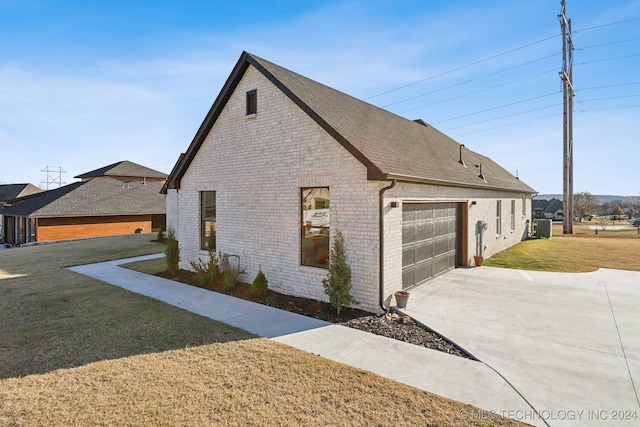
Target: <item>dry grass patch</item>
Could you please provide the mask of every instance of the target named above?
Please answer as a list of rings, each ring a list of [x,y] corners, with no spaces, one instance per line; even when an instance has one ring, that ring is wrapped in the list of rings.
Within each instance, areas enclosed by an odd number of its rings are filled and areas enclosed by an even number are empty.
[[[0,425],[158,425],[207,426],[211,425],[242,426],[277,425],[282,426],[317,425],[370,426],[419,425],[423,426],[522,425],[510,420],[464,420],[459,417],[460,411],[474,408],[382,378],[376,375],[340,364],[264,339],[254,339],[197,347],[94,363],[86,366],[22,378],[12,378],[0,382]]]
[[[63,267],[163,251],[163,246],[148,242],[148,236],[138,235],[15,249],[0,252],[0,267],[7,275],[24,275],[0,280],[0,425],[21,426],[42,425],[65,426],[105,425],[293,425],[439,425],[523,425],[506,419],[464,420],[459,417],[461,409],[471,411],[472,407],[263,339],[229,326],[69,271]]]
[[[640,237],[635,230],[613,230],[599,231],[598,235],[586,225],[574,225],[574,235],[562,235],[562,226],[554,225],[552,239],[534,239],[522,242],[496,255],[485,261],[485,265],[489,266],[543,271],[564,272],[587,272],[594,271],[600,268],[605,268],[640,271]]]

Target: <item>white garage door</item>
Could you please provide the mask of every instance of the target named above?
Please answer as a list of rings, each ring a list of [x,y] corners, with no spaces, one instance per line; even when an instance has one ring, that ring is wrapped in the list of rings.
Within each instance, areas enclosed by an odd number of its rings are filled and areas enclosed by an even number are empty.
[[[403,238],[403,289],[423,283],[428,280],[452,269],[460,263],[460,246],[461,215],[459,203],[403,203]]]

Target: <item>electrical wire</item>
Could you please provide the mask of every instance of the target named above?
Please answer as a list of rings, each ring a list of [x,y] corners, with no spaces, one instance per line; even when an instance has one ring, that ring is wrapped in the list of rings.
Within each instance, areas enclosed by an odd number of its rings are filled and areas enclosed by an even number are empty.
[[[487,74],[483,76],[467,80],[460,83],[455,84],[438,89],[405,99],[389,104],[383,105],[382,108],[385,108],[409,101],[439,92],[465,84],[508,71],[514,69],[537,62],[556,56],[560,55],[560,53],[555,53],[550,55],[533,60],[520,64]]]
[[[634,21],[640,20],[640,17],[635,17],[637,18],[632,18],[625,20],[600,25],[596,26],[588,27],[572,31],[572,34],[576,34],[585,31],[593,30],[594,29],[606,27]]]
[[[553,92],[526,99],[490,108],[483,110],[470,113],[458,116],[444,120],[437,121],[432,123],[434,124],[443,123],[461,118],[470,116],[482,113],[499,109],[514,105],[515,105],[550,96],[554,95],[562,91]]]
[[[452,69],[409,84],[374,95],[363,99],[368,100],[384,95],[395,92],[399,90],[419,84],[424,82],[430,80],[476,65],[518,51],[549,40],[557,37],[561,34],[557,34],[507,51],[506,51],[471,63],[463,66]]]
[[[554,67],[553,69],[545,71],[514,80],[489,87],[466,93],[465,94],[450,98],[433,103],[429,104],[403,111],[399,114],[405,114],[405,113],[430,107],[431,106],[441,104],[453,100],[476,94],[482,92],[511,84],[517,82],[525,80],[557,70]]]

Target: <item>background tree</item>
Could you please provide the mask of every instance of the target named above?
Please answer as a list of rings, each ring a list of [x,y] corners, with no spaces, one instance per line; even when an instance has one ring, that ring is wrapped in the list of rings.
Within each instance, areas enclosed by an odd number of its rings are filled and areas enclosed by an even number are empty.
[[[591,192],[578,192],[573,195],[573,206],[575,214],[578,216],[580,223],[584,216],[588,214],[595,214],[599,206],[598,200],[596,196],[590,193]]]
[[[617,205],[613,208],[612,213],[614,215],[613,219],[615,220],[616,219],[620,220],[623,213],[623,212],[622,208],[618,205]]]

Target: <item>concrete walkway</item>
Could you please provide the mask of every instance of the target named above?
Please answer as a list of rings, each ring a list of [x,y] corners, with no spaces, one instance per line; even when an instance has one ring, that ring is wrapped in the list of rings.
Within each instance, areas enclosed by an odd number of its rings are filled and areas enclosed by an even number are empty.
[[[579,274],[534,272],[484,267],[478,268],[458,269],[420,288],[413,290],[405,313],[443,334],[501,373],[531,404],[550,425],[593,426],[599,425],[640,426],[640,406],[637,395],[640,390],[640,272],[602,269],[596,272]],[[505,415],[527,422],[530,413],[513,413],[506,411]],[[509,408],[496,403],[486,409],[501,413]]]
[[[532,410],[525,400],[499,375],[485,364],[364,332],[213,292],[119,267],[120,264],[164,256],[160,254],[69,268],[73,271],[167,303],[277,341],[307,352],[368,371],[434,393],[487,410],[508,409],[514,411],[511,418],[517,418],[516,410],[527,414]],[[487,417],[487,413],[465,414],[469,417]],[[525,420],[534,425],[545,425],[539,420]]]

